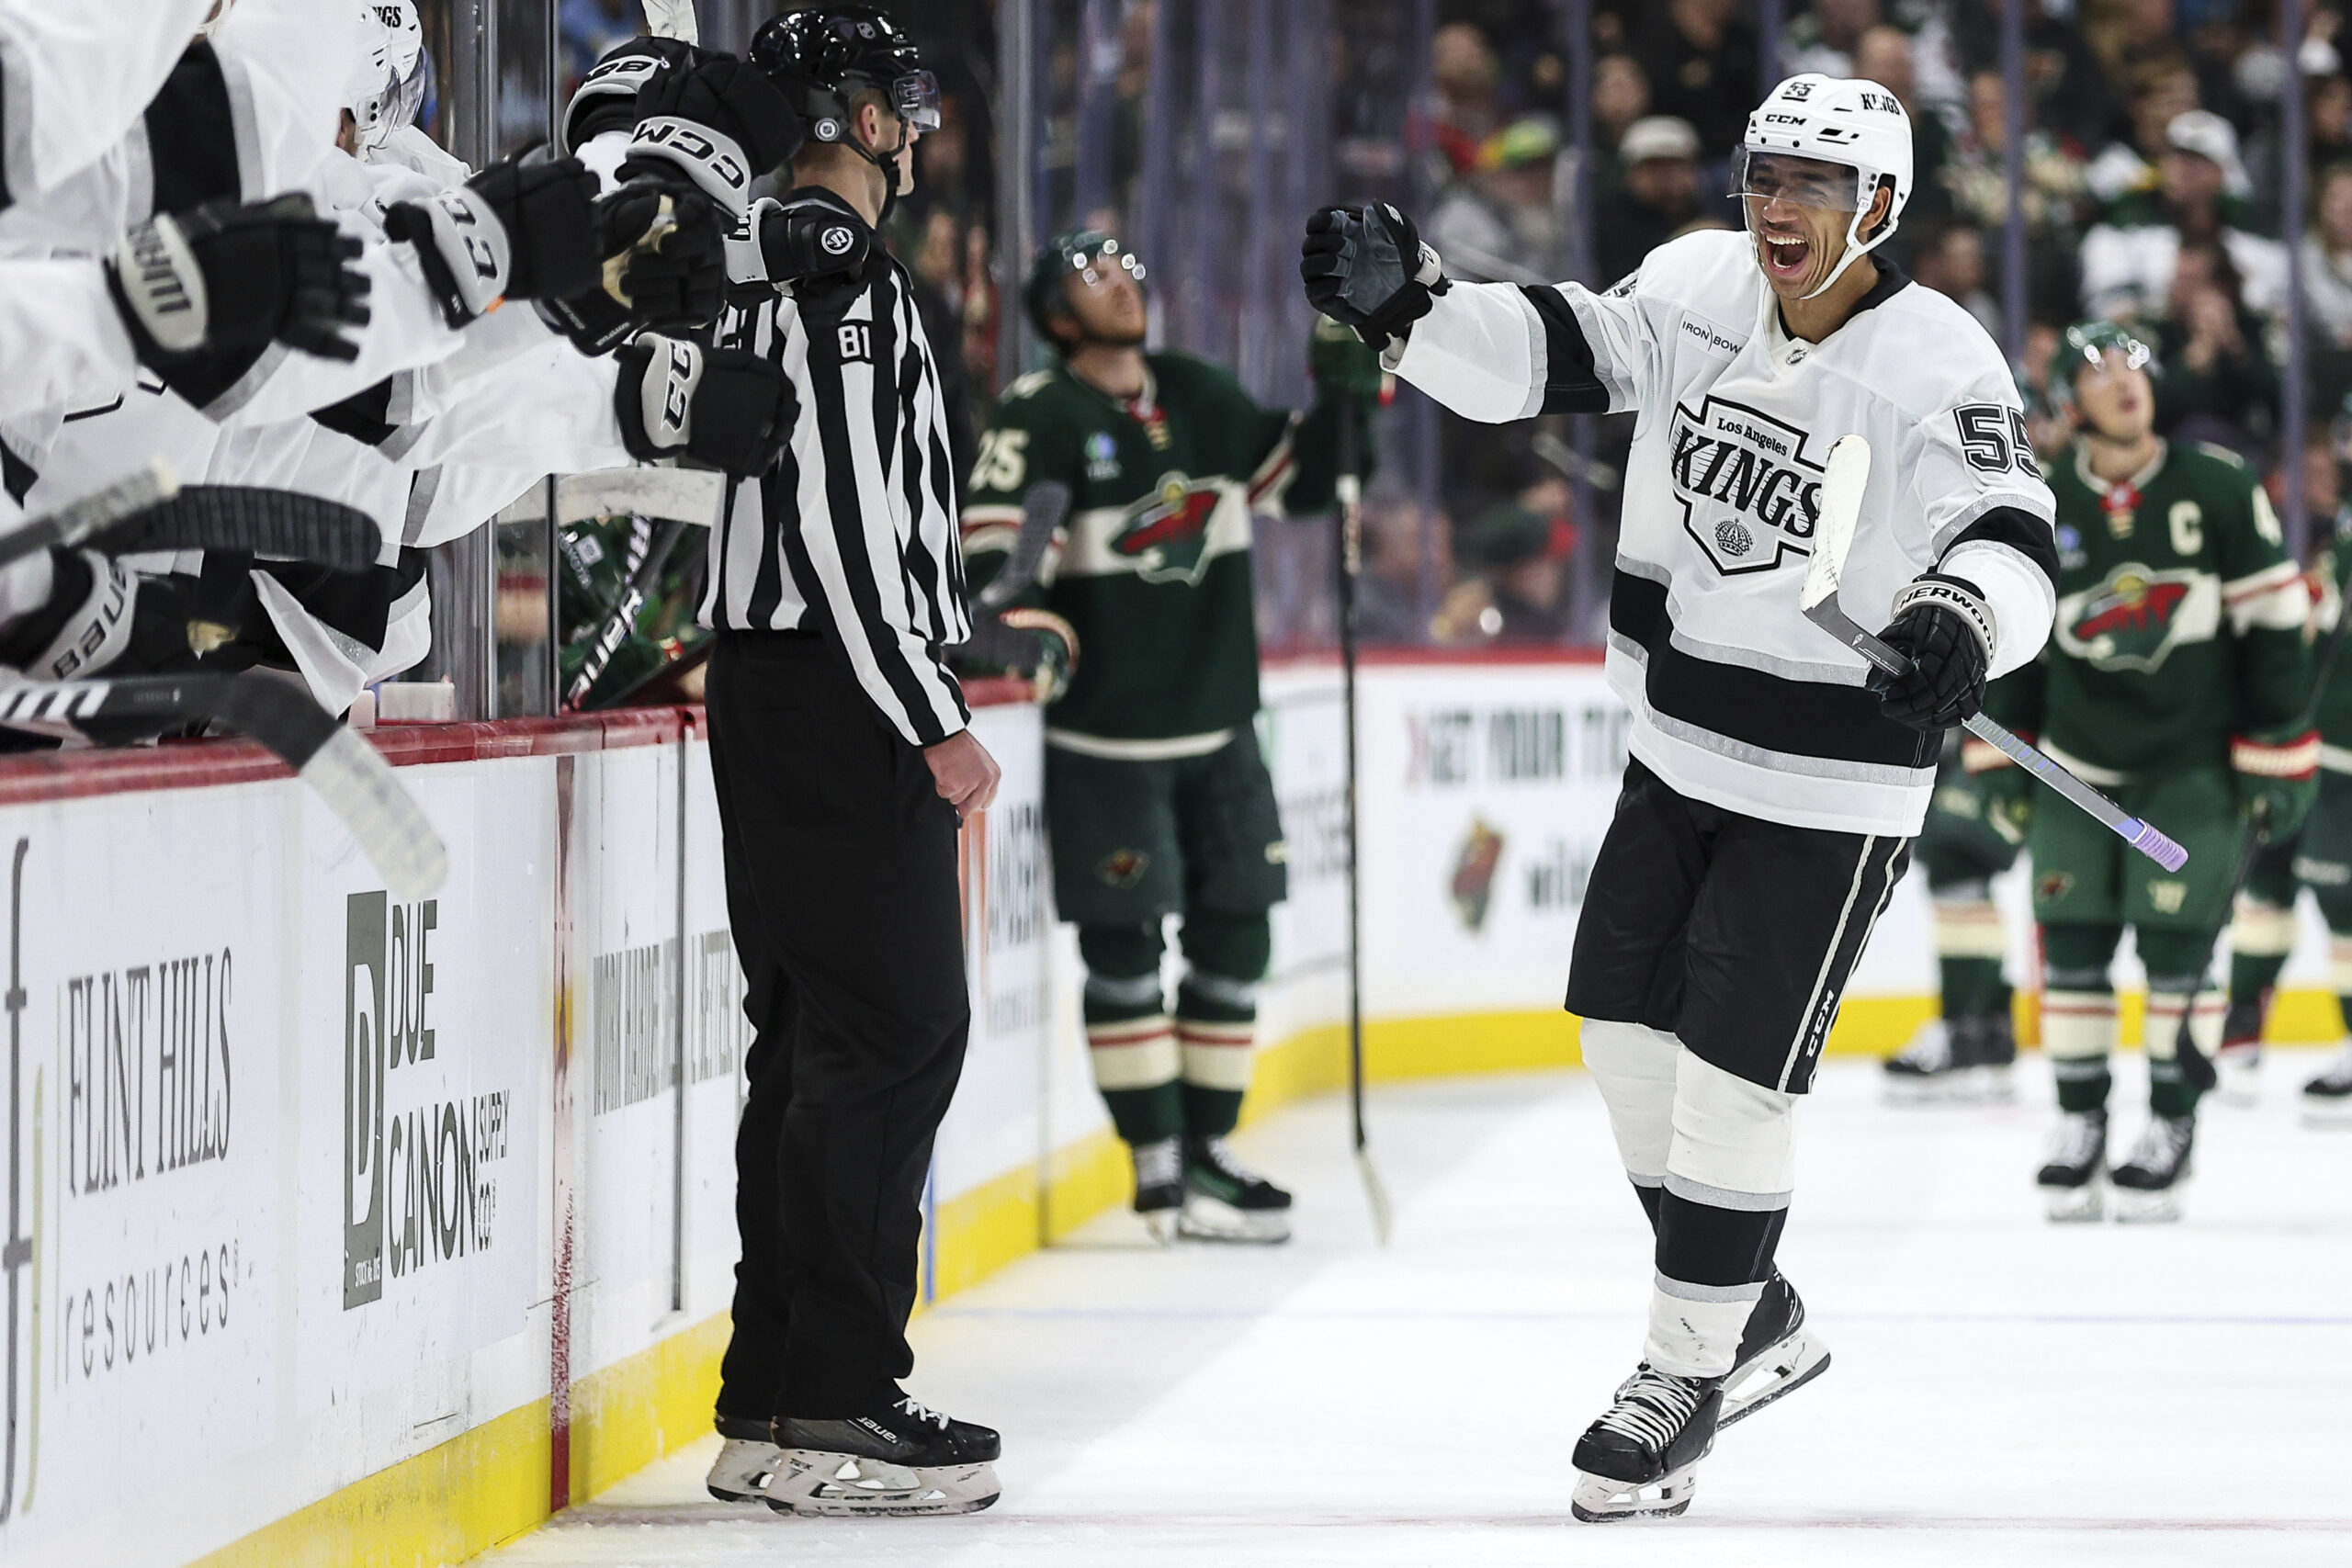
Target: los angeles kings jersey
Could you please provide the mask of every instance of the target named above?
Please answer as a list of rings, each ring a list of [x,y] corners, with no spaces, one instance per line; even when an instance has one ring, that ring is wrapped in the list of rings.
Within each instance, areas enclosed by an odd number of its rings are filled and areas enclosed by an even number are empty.
[[[1974,583],[1992,607],[1997,626],[1995,674],[2032,660],[2047,638],[2053,608],[2052,500],[2033,459],[2016,389],[1996,348],[1963,310],[1880,262],[1881,280],[1849,321],[1817,345],[1789,337],[1744,233],[1707,231],[1657,248],[1635,274],[1602,294],[1576,286],[1453,285],[1417,324],[1391,367],[1463,414],[1494,423],[1559,412],[1636,411],[1611,604],[1607,676],[1632,710],[1631,751],[1681,794],[1769,820],[1852,833],[1917,835],[1930,796],[1940,740],[1883,716],[1863,660],[1801,616],[1799,604],[1830,445],[1850,432],[1867,437],[1874,457],[1843,582],[1843,606],[1865,626],[1884,625],[1895,592],[1922,572],[1939,570]]]

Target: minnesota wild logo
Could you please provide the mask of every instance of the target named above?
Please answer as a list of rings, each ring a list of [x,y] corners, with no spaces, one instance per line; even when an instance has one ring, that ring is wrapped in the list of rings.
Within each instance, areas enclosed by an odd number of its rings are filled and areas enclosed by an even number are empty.
[[[1111,545],[1113,552],[1137,562],[1137,573],[1145,581],[1197,584],[1204,569],[1205,536],[1210,520],[1222,496],[1214,480],[1194,480],[1173,471],[1162,477],[1152,492],[1131,506]]]
[[[2218,632],[2220,609],[2218,585],[2211,577],[2193,569],[2152,570],[2138,562],[2116,566],[2098,585],[2061,599],[2056,631],[2063,650],[2101,670],[2154,672],[2182,643],[2209,640]]]

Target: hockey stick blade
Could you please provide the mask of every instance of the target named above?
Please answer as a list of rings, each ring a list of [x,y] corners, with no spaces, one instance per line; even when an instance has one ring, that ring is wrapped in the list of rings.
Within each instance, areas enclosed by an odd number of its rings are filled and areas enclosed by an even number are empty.
[[[447,872],[447,849],[422,810],[379,754],[296,687],[263,675],[245,672],[224,682],[214,705],[219,719],[252,737],[287,761],[340,820],[397,898],[412,902],[437,892]]]
[[[726,491],[726,477],[717,471],[651,468],[605,470],[562,477],[557,483],[558,523],[566,525],[611,516],[638,515],[709,525],[714,525]]]
[[[96,491],[30,520],[0,541],[0,568],[52,547],[70,547],[99,532],[171,499],[180,488],[168,464],[158,458],[142,468]]]
[[[369,514],[341,502],[304,493],[252,487],[199,485],[188,487],[92,536],[95,546],[115,555],[185,549],[235,551],[315,563],[343,570],[361,570],[377,564],[384,544],[383,531]]]
[[[1834,443],[1827,459],[1819,512],[1799,604],[1805,618],[1887,674],[1903,674],[1910,669],[1910,660],[1854,621],[1843,610],[1838,598],[1843,569],[1852,544],[1871,469],[1871,448],[1863,436],[1849,434]],[[1996,747],[2038,779],[2167,871],[2178,871],[2188,860],[2185,849],[2151,824],[2129,815],[2048,756],[1980,712],[1964,721],[1969,731]]]

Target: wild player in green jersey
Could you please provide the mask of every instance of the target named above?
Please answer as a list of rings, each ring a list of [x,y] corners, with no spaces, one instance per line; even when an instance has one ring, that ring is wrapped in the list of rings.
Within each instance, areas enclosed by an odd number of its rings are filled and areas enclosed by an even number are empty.
[[[2062,1120],[2039,1178],[2053,1219],[2100,1218],[2116,1007],[2109,970],[2124,928],[2132,927],[2149,983],[2150,1124],[2112,1176],[2119,1219],[2175,1219],[2193,1141],[2197,1094],[2176,1055],[2184,1013],[2199,1046],[2209,1055],[2218,1043],[2222,1005],[2205,977],[2247,821],[2282,837],[2299,826],[2314,791],[2318,737],[2295,731],[2308,681],[2308,594],[2257,476],[2221,448],[2169,444],[2155,435],[2147,347],[2109,322],[2071,329],[2054,378],[2075,400],[2080,436],[2048,478],[2056,500],[2059,607],[2053,641],[2039,660],[1994,684],[1986,709],[2188,849],[2188,866],[2174,874],[2122,853],[2116,840],[2077,812],[2033,812],[2028,839],[2046,970],[2041,1035],[2056,1077]],[[1971,747],[1966,759],[1992,791],[2022,794],[2023,774],[1991,747]]]
[[[1286,853],[1272,784],[1253,728],[1260,703],[1250,548],[1254,513],[1328,509],[1335,494],[1342,382],[1367,410],[1380,379],[1376,359],[1349,333],[1316,340],[1317,405],[1304,415],[1260,407],[1227,372],[1187,355],[1145,352],[1144,266],[1109,235],[1088,231],[1057,238],[1033,267],[1023,304],[1062,363],[1015,382],[982,438],[963,516],[967,580],[980,609],[973,652],[1015,669],[1083,650],[1047,709],[1046,803],[1059,915],[1076,924],[1088,975],[1082,1006],[1097,1084],[1136,1163],[1136,1207],[1161,1235],[1269,1242],[1288,1236],[1288,1194],[1237,1164],[1226,1144],[1250,1080],[1258,987],[1270,958],[1269,908],[1286,896]],[[1179,913],[1185,971],[1170,1008],[1160,980],[1163,917]]]
[[[2323,682],[2316,711],[2321,747],[2318,795],[2295,849],[2292,868],[2296,882],[2311,888],[2330,930],[2330,977],[2349,1032],[2352,1029],[2352,671],[2346,669],[2340,645],[2319,677]],[[2334,519],[2334,535],[2315,564],[2319,600],[2315,615],[2323,649],[2344,634],[2337,626],[2346,611],[2345,587],[2352,579],[2352,506],[2346,506]],[[2333,1064],[2304,1085],[2301,1097],[2307,1124],[2328,1127],[2352,1126],[2352,1039],[2348,1039]],[[2292,888],[2284,901],[2291,918]]]

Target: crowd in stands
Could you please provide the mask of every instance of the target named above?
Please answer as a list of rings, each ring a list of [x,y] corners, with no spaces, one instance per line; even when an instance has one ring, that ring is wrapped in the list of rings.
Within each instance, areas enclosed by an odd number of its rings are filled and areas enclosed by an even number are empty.
[[[2302,256],[2305,375],[2313,441],[2322,446],[2352,384],[2352,81],[2338,46],[2343,15],[2325,0],[2309,6],[2300,45],[2280,49],[2274,0],[2026,0],[2023,185],[2028,333],[2019,375],[2030,394],[2046,387],[2050,355],[2067,324],[2094,316],[2128,321],[2157,352],[2162,432],[2235,449],[2285,484],[2278,446],[2290,269],[2284,240],[2282,87],[2290,69],[2300,74],[2308,153]],[[1652,245],[1694,228],[1736,225],[1724,170],[1762,82],[1804,70],[1877,80],[1905,104],[1915,124],[1917,179],[1893,258],[1922,284],[1949,295],[2001,338],[2003,238],[2009,209],[1997,0],[1791,0],[1773,62],[1763,61],[1755,7],[1746,0],[1595,0],[1589,281],[1605,285],[1631,271]],[[1455,275],[1493,279],[1571,275],[1566,208],[1576,154],[1566,140],[1558,10],[1550,4],[1461,0],[1442,6],[1427,115],[1433,205],[1426,230]],[[1448,420],[1444,431],[1440,515],[1393,489],[1380,493],[1390,532],[1440,530],[1462,578],[1418,596],[1424,639],[1551,641],[1565,621],[1544,590],[1575,575],[1527,563],[1609,539],[1610,494],[1597,491],[1592,519],[1575,518],[1560,470],[1532,449]],[[2047,455],[2064,444],[2064,423],[2037,406]],[[1603,461],[1630,437],[1602,421]],[[1592,605],[1567,635],[1590,638]],[[1547,529],[1513,521],[1552,508]]]

